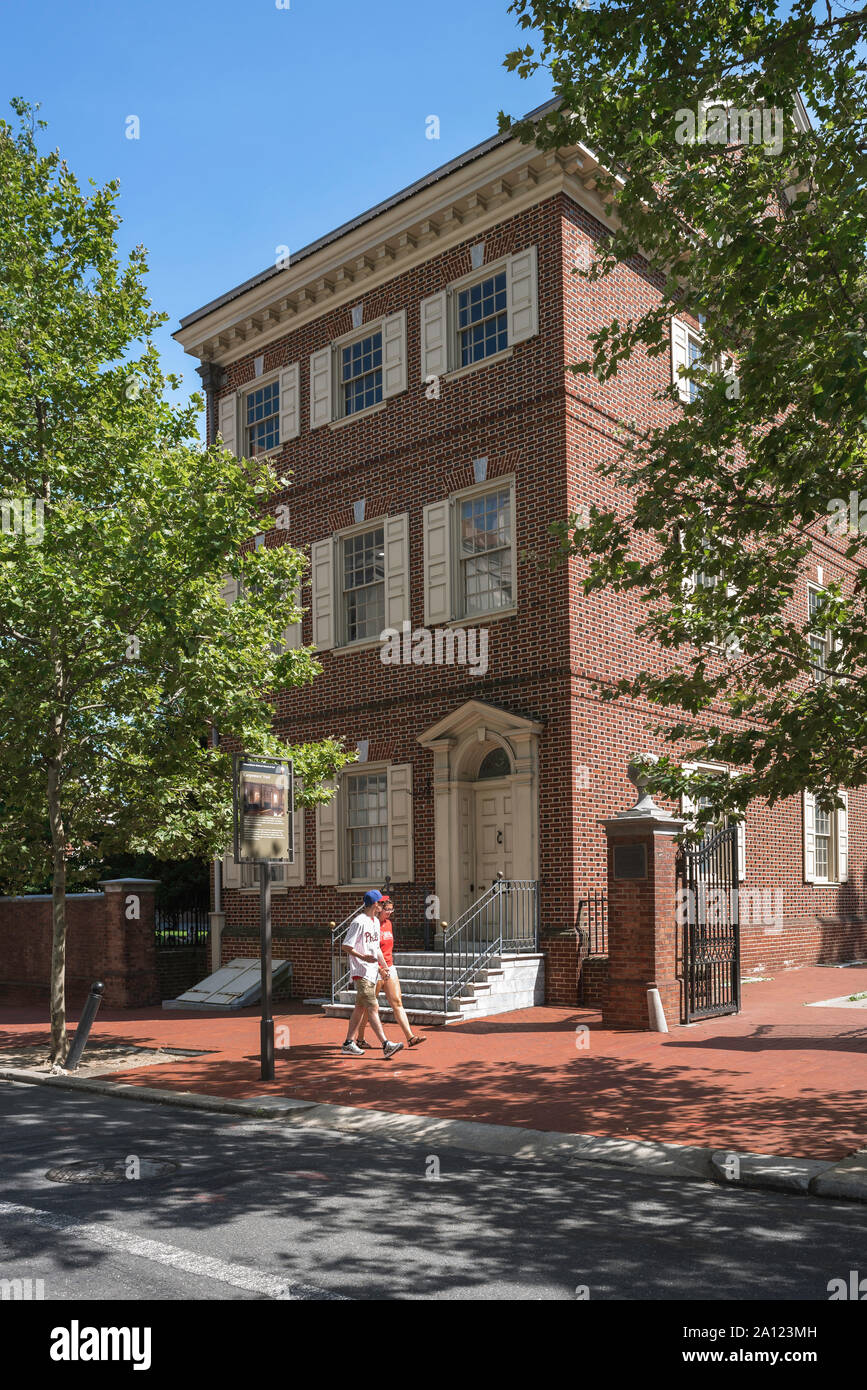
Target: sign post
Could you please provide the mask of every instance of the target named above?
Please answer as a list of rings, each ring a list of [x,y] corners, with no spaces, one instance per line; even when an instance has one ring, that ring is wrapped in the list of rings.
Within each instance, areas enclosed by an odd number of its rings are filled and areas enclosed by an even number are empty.
[[[263,861],[260,866],[260,942],[261,964],[261,1000],[262,1014],[260,1026],[260,1048],[261,1080],[272,1081],[275,1075],[274,1025],[272,1014],[272,935],[271,912],[271,872],[269,863]]]
[[[233,762],[234,853],[235,863],[258,865],[260,878],[260,930],[261,992],[260,1059],[262,1080],[271,1081],[275,1076],[274,1025],[272,1014],[272,970],[271,863],[293,863],[294,783],[292,762],[285,760],[251,759],[236,753]]]

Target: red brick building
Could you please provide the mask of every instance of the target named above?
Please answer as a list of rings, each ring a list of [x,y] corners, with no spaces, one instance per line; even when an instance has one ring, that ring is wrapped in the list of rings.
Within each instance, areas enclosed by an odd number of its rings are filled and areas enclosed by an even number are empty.
[[[638,602],[581,592],[577,567],[548,570],[548,523],[607,493],[594,465],[616,448],[618,423],[671,409],[652,398],[687,356],[698,325],[672,323],[672,357],[632,358],[609,383],[570,375],[564,365],[586,356],[589,334],[616,314],[634,314],[654,303],[658,285],[642,264],[623,266],[597,286],[575,276],[607,228],[590,155],[582,151],[547,154],[497,136],[184,319],[176,336],[199,361],[209,397],[209,428],[237,452],[268,450],[292,483],[274,502],[283,525],[261,543],[298,545],[310,554],[302,621],[286,640],[318,646],[324,670],[313,686],[282,697],[278,724],[293,741],[338,734],[359,750],[329,807],[297,815],[298,856],[274,891],[275,954],[292,957],[295,995],[321,994],[330,986],[330,923],[347,917],[365,888],[390,876],[398,905],[400,944],[422,946],[426,921],[454,921],[497,877],[536,884],[548,1002],[575,1003],[579,996],[578,916],[581,899],[605,886],[605,838],[598,822],[635,800],[625,772],[631,754],[655,749],[648,727],[660,714],[634,703],[601,704],[592,682],[620,678],[664,659],[637,637]],[[742,926],[744,970],[867,955],[862,899],[867,851],[867,805],[861,789],[848,795],[848,811],[824,818],[807,795],[774,810],[751,806],[740,838],[740,887],[782,894],[782,917]],[[258,895],[227,856],[222,865],[223,959],[257,951]],[[820,539],[798,603],[849,564],[830,539]]]

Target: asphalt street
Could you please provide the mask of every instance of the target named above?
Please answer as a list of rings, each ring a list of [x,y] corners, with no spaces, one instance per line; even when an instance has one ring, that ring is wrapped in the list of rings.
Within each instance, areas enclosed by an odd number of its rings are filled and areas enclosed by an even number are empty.
[[[0,1085],[0,1279],[41,1279],[45,1300],[233,1299],[570,1300],[828,1300],[828,1282],[867,1267],[867,1210],[857,1204],[721,1187],[584,1162],[565,1168],[340,1134],[296,1129],[284,1118],[254,1120],[3,1081]],[[47,1171],[83,1161],[145,1165],[142,1175],[107,1184],[56,1182]],[[147,1176],[148,1160],[166,1160],[178,1166],[164,1176]]]

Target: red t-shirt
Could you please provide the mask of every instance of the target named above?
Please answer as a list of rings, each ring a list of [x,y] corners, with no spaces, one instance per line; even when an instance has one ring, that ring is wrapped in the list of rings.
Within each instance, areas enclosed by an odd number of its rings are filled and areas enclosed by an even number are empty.
[[[380,928],[380,948],[388,966],[391,967],[393,963],[393,929],[391,920],[387,919],[381,919],[379,924]]]

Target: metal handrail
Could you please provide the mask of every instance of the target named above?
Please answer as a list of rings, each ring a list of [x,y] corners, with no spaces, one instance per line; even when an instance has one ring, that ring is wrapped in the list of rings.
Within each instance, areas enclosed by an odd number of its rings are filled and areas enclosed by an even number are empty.
[[[589,893],[579,901],[578,922],[578,934],[586,938],[586,954],[590,956],[603,956],[608,954],[607,933],[607,901],[605,892],[597,890]]]
[[[363,904],[356,908],[339,924],[331,923],[331,1000],[332,1004],[336,1002],[336,997],[340,990],[348,988],[351,977],[351,968],[347,956],[342,950],[342,944],[352,922],[363,908]]]
[[[507,880],[499,873],[497,878],[479,899],[462,913],[443,935],[443,1011],[448,1013],[448,1002],[482,969],[487,961],[508,948],[515,950],[538,949],[538,884],[536,880]]]

